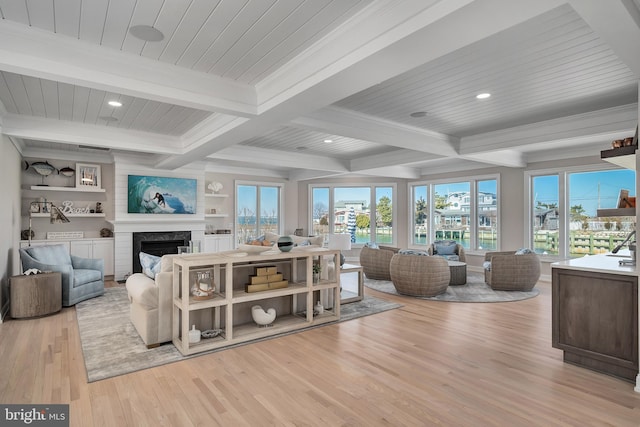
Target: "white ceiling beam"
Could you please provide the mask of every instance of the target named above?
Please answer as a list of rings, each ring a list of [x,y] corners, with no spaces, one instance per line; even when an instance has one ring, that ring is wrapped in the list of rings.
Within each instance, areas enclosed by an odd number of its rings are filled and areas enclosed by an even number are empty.
[[[290,181],[295,182],[316,179],[323,179],[344,176],[350,174],[346,173],[339,173],[327,171],[314,170],[304,169],[296,169],[289,172],[288,178]]]
[[[217,152],[207,157],[209,159],[214,159],[238,161],[242,161],[246,162],[248,158],[257,159],[254,163],[268,165],[272,167],[276,167],[313,169],[341,173],[350,172],[345,161],[341,161],[334,158],[328,157],[297,153],[289,153],[284,151],[265,149],[256,147],[236,145]]]
[[[389,166],[365,170],[361,170],[357,171],[357,174],[374,176],[389,177],[401,179],[419,179],[421,175],[420,169],[411,167],[396,165],[392,165],[394,166]]]
[[[500,150],[498,151],[494,151],[483,153],[478,153],[460,157],[475,161],[495,165],[519,168],[525,167],[527,163],[525,159],[524,153],[514,150]]]
[[[289,180],[289,172],[284,170],[268,169],[261,168],[254,164],[250,166],[237,166],[225,164],[224,160],[219,161],[207,159],[207,162],[205,167],[205,171],[215,173],[223,173],[235,175],[246,175],[266,177]]]
[[[291,126],[305,129],[379,143],[412,150],[443,155],[457,155],[458,138],[443,134],[384,120],[368,115],[341,108],[330,106],[295,119],[290,122]]]
[[[21,116],[13,114],[8,114],[3,117],[3,125],[2,132],[9,136],[26,139],[46,141],[64,144],[76,144],[117,149],[128,151],[146,151],[150,153],[177,154],[181,152],[179,139],[175,137],[132,130],[127,130],[105,126],[97,126],[81,123],[64,121],[39,117],[27,116]]]
[[[425,153],[417,152],[410,150],[399,149],[394,151],[375,155],[361,157],[350,161],[350,170],[353,172],[360,172],[366,170],[395,166],[407,166],[431,160],[443,158],[443,156]]]
[[[192,108],[250,117],[256,114],[257,95],[254,87],[210,74],[198,72],[123,52],[4,20],[0,20],[0,69],[11,72],[86,87]]]
[[[424,2],[407,2],[421,5],[423,12],[417,15],[403,15],[402,19],[391,19],[393,27],[378,28],[375,32],[368,27],[363,37],[359,32],[365,24],[342,26],[335,33],[317,43],[309,52],[325,52],[315,60],[307,55],[301,55],[287,72],[275,73],[274,78],[257,85],[260,115],[238,126],[181,156],[170,156],[157,163],[158,168],[174,169],[207,156],[225,148],[257,136],[264,132],[291,121],[295,118],[317,110],[378,83],[534,17],[564,3],[560,0],[542,0],[534,2],[514,2],[510,0],[488,0],[471,2],[459,0],[448,2],[438,2],[433,10],[424,10]],[[353,37],[359,42],[346,52],[343,46]],[[465,28],[452,37],[451,28]],[[397,9],[389,8],[395,13]]]
[[[553,142],[572,145],[581,143],[587,138],[591,139],[606,135],[635,131],[638,119],[637,104],[628,105],[545,121],[462,138],[460,145],[460,155],[464,156],[491,151],[499,151],[516,147],[526,147],[530,149],[532,144]]]
[[[569,3],[589,26],[601,36],[609,45],[620,59],[640,78],[640,11],[633,0],[570,0]]]

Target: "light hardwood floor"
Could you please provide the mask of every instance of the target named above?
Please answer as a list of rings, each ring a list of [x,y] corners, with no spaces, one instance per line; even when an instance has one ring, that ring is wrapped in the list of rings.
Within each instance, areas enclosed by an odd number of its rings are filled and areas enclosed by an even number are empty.
[[[476,304],[433,302],[378,293],[367,288],[365,293],[405,304],[400,309],[203,356],[94,383],[87,384],[74,307],[57,314],[39,319],[9,320],[0,326],[0,403],[70,403],[71,426],[214,426],[265,426],[269,425],[310,426],[589,426],[640,426],[640,394],[634,392],[632,383],[563,363],[561,351],[551,348],[551,284],[540,281],[541,296],[521,302]]]

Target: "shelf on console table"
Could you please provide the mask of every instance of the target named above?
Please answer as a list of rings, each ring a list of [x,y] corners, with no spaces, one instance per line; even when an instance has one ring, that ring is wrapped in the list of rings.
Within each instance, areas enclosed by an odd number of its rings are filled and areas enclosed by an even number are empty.
[[[296,251],[269,255],[253,254],[239,257],[239,252],[233,251],[210,254],[187,254],[173,258],[173,342],[182,354],[187,355],[264,337],[297,330],[311,326],[339,320],[340,316],[339,274],[318,284],[313,283],[312,262],[328,256],[339,266],[339,251],[334,250]],[[257,292],[246,292],[244,286],[250,281],[249,276],[255,274],[256,267],[275,266],[289,283],[288,287]],[[197,272],[207,271],[216,287],[214,297],[208,300],[196,300],[189,294]],[[253,322],[251,315],[251,307],[257,304],[262,305],[263,309],[276,308],[277,318],[269,327],[260,327]],[[189,343],[188,336],[192,324],[199,330],[214,329],[221,331],[216,338],[203,339],[198,343]],[[324,314],[314,316],[311,307],[323,297]]]

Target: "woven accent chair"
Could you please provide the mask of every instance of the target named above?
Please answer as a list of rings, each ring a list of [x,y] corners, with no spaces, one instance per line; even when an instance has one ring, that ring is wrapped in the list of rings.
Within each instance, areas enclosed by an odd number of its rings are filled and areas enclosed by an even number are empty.
[[[461,244],[456,244],[456,248],[455,253],[458,257],[458,261],[462,262],[466,262],[466,258],[464,248]],[[431,243],[428,248],[428,251],[429,255],[438,255],[435,250],[434,245],[435,244]]]
[[[497,290],[530,291],[536,284],[540,276],[540,261],[538,255],[534,253],[518,255],[515,255],[515,251],[504,251],[502,252],[487,252],[485,255],[485,260],[491,263],[489,269],[485,269],[485,281],[492,289]]]
[[[411,296],[435,296],[445,292],[448,286],[450,279],[450,272],[447,260],[444,257],[432,256],[408,255],[396,254],[392,258],[390,264],[390,270],[391,280],[399,294]]]
[[[399,248],[387,246],[379,246],[379,249],[371,248],[364,246],[360,252],[360,264],[366,277],[370,279],[379,280],[391,280],[389,269],[390,262],[393,255],[399,251]]]

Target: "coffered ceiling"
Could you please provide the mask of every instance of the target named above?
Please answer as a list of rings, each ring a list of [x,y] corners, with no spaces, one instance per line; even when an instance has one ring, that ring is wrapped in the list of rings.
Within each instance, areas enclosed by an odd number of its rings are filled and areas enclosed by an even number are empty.
[[[194,164],[213,171],[273,176],[296,180],[352,174],[412,178],[436,171],[469,170],[495,165],[517,167],[536,161],[594,155],[615,139],[633,134],[638,122],[638,83],[640,69],[640,0],[542,0],[533,2],[524,0],[218,0],[147,0],[108,2],[85,0],[0,0],[0,128],[27,157],[113,159],[128,157],[157,168],[170,170]],[[150,25],[164,34],[162,41],[142,41],[129,33],[130,26]],[[491,93],[488,99],[475,99],[478,93]],[[113,99],[122,103],[121,108],[107,105]]]

